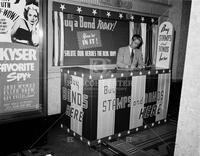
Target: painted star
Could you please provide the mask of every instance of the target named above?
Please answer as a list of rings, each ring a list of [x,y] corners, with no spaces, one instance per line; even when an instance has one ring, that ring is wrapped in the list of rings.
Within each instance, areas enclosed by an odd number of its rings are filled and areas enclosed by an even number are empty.
[[[63,11],[65,9],[65,5],[63,4],[61,4],[60,9]]]
[[[120,20],[121,19],[123,18],[123,14],[120,13],[119,16]]]
[[[75,11],[79,12],[79,15],[82,11],[81,7],[77,7],[77,10]]]
[[[130,18],[131,18],[132,21],[134,18],[134,16],[132,14]]]
[[[95,16],[97,14],[97,10],[95,9],[93,9],[92,14]]]
[[[141,18],[142,22],[144,21],[144,17]]]
[[[110,11],[109,13],[108,11],[106,15],[108,16],[106,17],[108,17],[112,16],[111,15]]]

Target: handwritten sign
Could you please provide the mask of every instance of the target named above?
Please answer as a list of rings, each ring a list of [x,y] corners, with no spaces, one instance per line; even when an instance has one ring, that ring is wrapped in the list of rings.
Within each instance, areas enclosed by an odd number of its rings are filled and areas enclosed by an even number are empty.
[[[157,54],[156,63],[156,67],[166,68],[170,68],[171,62],[172,47],[173,37],[173,27],[171,23],[169,22],[164,22],[160,25],[159,30],[158,39]]]
[[[87,31],[77,32],[78,41],[79,45],[79,49],[85,49],[90,48],[99,47],[103,46],[101,44],[100,31],[98,30],[90,30],[92,31]]]

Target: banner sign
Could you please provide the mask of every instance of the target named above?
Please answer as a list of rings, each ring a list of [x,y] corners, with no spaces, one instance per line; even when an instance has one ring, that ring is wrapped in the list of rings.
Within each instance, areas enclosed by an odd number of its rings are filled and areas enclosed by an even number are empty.
[[[171,69],[171,57],[172,53],[173,37],[173,26],[170,22],[166,21],[168,22],[164,22],[159,26],[158,43],[157,50],[156,67],[165,68],[169,69],[170,67]]]
[[[58,53],[64,56],[59,56],[64,60],[61,60],[61,64],[63,63],[64,66],[75,65],[88,65],[91,63],[91,59],[97,58],[101,60],[104,59],[109,59],[108,64],[115,64],[116,62],[117,51],[120,46],[128,45],[129,27],[129,22],[120,21],[109,19],[101,19],[93,17],[89,17],[85,16],[68,14],[59,13],[58,21],[53,23],[58,23],[58,26],[54,25],[54,31],[59,30],[59,34],[64,34],[64,37],[58,35],[58,41],[54,39],[54,47],[59,47],[60,52],[54,49],[54,53]],[[63,45],[61,39],[62,37],[64,40]],[[58,46],[57,42],[60,43]],[[63,19],[60,17],[63,16]],[[56,19],[54,16],[54,20]],[[63,22],[59,21],[63,20]],[[60,27],[64,27],[63,29]],[[119,29],[122,28],[124,29]]]
[[[40,111],[42,108],[39,101],[39,74],[40,76],[39,69],[40,69],[39,64],[39,37],[38,33],[39,17],[39,13],[38,0],[19,0],[21,1],[13,0],[0,0],[0,65],[0,115],[24,112],[31,111]]]
[[[116,12],[108,10],[103,10],[68,4],[56,2],[53,2],[53,61],[55,66],[64,66],[87,65],[96,64],[95,59],[102,64],[116,64],[117,51],[121,47],[129,45],[129,36],[130,32],[129,23],[131,21],[133,22],[157,24],[157,18],[154,18],[136,15],[128,14],[120,12]],[[106,61],[102,60],[106,59]]]

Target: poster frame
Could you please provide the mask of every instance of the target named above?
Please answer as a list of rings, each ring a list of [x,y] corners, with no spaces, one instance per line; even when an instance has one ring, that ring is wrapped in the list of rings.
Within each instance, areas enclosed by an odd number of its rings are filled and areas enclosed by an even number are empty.
[[[13,112],[6,114],[1,114],[0,117],[0,124],[11,123],[21,121],[29,120],[31,119],[42,118],[46,117],[47,113],[47,99],[46,101],[47,95],[47,70],[46,61],[47,63],[46,55],[47,57],[46,46],[46,32],[47,22],[46,18],[47,2],[42,0],[39,0],[39,11],[40,9],[39,16],[39,21],[40,19],[39,26],[39,46],[38,50],[39,56],[39,104],[41,107],[41,111],[36,110],[32,111],[27,111],[20,112],[22,111],[17,112]]]

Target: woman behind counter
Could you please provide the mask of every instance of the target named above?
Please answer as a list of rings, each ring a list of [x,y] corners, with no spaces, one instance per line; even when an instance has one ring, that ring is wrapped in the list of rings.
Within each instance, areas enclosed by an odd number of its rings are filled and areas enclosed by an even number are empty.
[[[38,46],[39,42],[38,25],[39,25],[38,21],[39,15],[39,10],[38,6],[37,6],[33,4],[29,4],[31,5],[27,5],[24,9],[24,19],[22,18],[15,22],[12,28],[11,33],[11,38],[12,42],[15,42],[30,45],[34,46]]]

